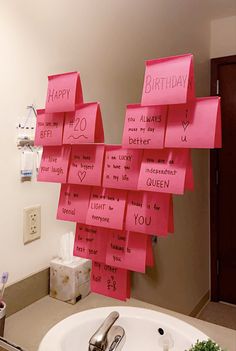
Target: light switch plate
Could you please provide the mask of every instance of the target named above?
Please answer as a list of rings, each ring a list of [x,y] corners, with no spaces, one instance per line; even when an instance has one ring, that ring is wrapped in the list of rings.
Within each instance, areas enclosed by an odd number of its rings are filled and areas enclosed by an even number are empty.
[[[30,243],[31,242],[41,237],[41,206],[39,205],[34,205],[36,206],[27,207],[23,209],[23,238],[24,244]]]

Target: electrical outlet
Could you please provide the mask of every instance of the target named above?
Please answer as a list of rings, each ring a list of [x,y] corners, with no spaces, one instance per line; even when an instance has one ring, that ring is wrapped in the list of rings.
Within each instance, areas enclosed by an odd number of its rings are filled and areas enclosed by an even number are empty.
[[[35,205],[37,206],[27,207],[23,209],[23,238],[24,244],[26,244],[40,238],[41,236],[41,206],[39,205]]]

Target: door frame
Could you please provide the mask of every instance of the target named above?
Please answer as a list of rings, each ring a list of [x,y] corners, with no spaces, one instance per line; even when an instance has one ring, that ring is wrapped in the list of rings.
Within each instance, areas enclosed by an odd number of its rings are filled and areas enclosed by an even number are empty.
[[[219,190],[218,186],[219,168],[219,149],[211,149],[210,152],[210,239],[211,261],[210,263],[211,267],[211,301],[219,301],[219,283],[218,279],[219,269],[218,240],[219,234],[218,227],[219,229],[218,222],[219,215],[218,212],[218,200]],[[221,65],[225,65],[235,63],[236,65],[236,55],[231,55],[233,56],[229,56],[211,59],[211,75],[210,94],[214,96],[220,95],[220,88],[218,74],[218,67]]]

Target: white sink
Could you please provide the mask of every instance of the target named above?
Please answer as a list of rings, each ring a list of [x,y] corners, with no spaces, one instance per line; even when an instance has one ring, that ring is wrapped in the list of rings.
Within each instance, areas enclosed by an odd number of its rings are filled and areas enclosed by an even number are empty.
[[[118,325],[124,328],[126,335],[126,341],[121,351],[163,351],[163,337],[170,338],[174,344],[168,349],[172,351],[183,351],[187,350],[198,340],[208,340],[207,336],[197,329],[186,323],[178,319],[162,313],[146,309],[131,307],[122,307],[117,306],[111,307],[97,308],[74,314],[55,325],[44,337],[39,347],[39,351],[88,351],[89,341],[91,337],[109,314],[110,312],[115,311],[119,312],[120,316],[114,325]],[[160,335],[158,328],[164,329],[164,336]]]

